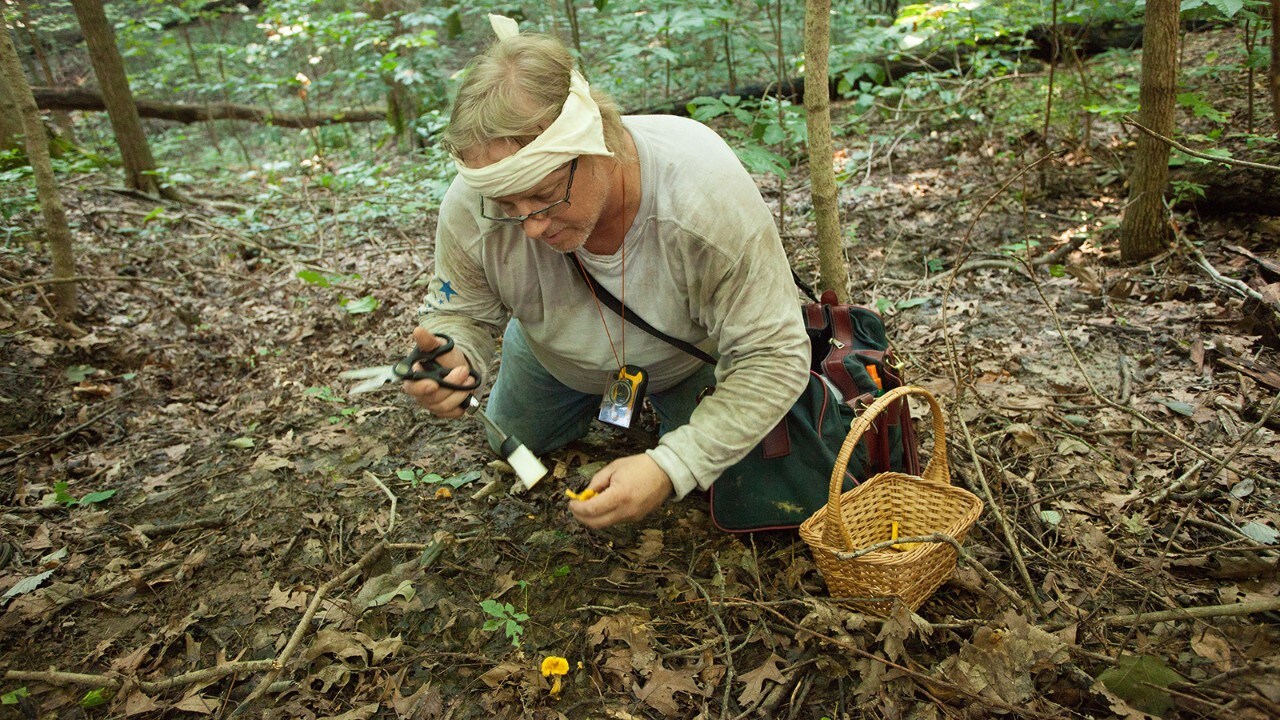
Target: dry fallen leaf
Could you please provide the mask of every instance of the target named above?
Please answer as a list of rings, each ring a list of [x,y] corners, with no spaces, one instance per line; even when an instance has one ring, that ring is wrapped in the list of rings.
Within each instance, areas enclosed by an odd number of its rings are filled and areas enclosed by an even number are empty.
[[[663,531],[656,529],[646,529],[642,531],[639,545],[626,553],[640,563],[648,562],[656,558],[664,551],[664,538]]]
[[[778,667],[784,659],[775,654],[771,654],[760,666],[740,676],[736,679],[746,685],[738,697],[739,704],[745,706],[751,705],[760,699],[764,691],[764,684],[766,680],[781,684],[787,680]]]
[[[267,604],[263,609],[263,615],[267,615],[276,609],[283,608],[301,611],[307,607],[307,592],[300,590],[290,592],[282,589],[277,581],[269,593]]]
[[[217,711],[219,707],[219,702],[217,698],[213,698],[200,695],[185,698],[173,706],[174,708],[182,711],[208,715]]]
[[[644,619],[632,614],[618,614],[601,618],[587,630],[591,646],[597,646],[606,639],[625,642],[631,650],[633,667],[638,670],[646,668],[658,657],[650,645],[653,632]]]
[[[660,659],[656,659],[650,669],[650,680],[636,694],[636,698],[646,703],[663,714],[669,716],[673,716],[680,712],[680,707],[674,696],[675,692],[684,692],[694,696],[703,694],[695,681],[696,671],[692,669],[678,670],[671,670],[663,667]]]

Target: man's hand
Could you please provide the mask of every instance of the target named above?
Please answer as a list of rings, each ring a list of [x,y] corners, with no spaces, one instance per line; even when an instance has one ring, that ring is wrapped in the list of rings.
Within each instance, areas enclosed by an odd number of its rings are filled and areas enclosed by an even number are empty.
[[[448,418],[457,418],[462,416],[464,412],[463,406],[468,393],[440,387],[436,380],[404,381],[403,391],[414,398],[419,405],[437,416]],[[452,350],[439,356],[436,361],[445,368],[452,368],[444,378],[448,382],[460,385],[469,385],[470,368],[463,353],[455,346]],[[442,344],[441,340],[424,328],[418,326],[413,332],[413,339],[421,351],[428,352]]]
[[[587,488],[599,493],[588,501],[570,501],[569,508],[578,520],[589,528],[599,529],[620,523],[636,521],[646,516],[661,505],[673,492],[673,486],[667,475],[648,455],[639,454],[621,458],[612,462],[595,474]]]

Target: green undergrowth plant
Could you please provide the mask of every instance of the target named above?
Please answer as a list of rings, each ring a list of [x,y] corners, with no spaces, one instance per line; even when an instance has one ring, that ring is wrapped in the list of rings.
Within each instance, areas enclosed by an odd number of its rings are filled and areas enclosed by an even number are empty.
[[[803,107],[794,105],[789,101],[770,97],[760,100],[732,95],[722,95],[718,97],[697,97],[689,103],[690,116],[705,123],[724,117],[726,122],[717,123],[720,132],[732,146],[745,167],[752,173],[772,173],[784,178],[794,162],[803,155],[807,141],[807,129]]]
[[[480,607],[490,617],[481,628],[488,633],[501,629],[514,647],[520,647],[523,634],[525,630],[523,623],[529,620],[530,616],[526,613],[518,611],[511,603],[506,603],[492,599],[486,599],[480,603]]]

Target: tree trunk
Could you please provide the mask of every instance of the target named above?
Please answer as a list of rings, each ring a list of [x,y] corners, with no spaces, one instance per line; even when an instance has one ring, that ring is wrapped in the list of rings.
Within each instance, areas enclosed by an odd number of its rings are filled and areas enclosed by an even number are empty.
[[[43,83],[50,85],[58,84],[57,76],[35,28],[35,24],[27,8],[27,3],[19,1],[18,6],[24,30],[35,57],[36,65],[43,73]],[[74,145],[76,141],[73,124],[69,113],[64,111],[55,111],[50,114],[64,141],[69,144]]]
[[[126,186],[151,195],[164,195],[178,200],[176,192],[162,191],[155,175],[156,165],[143,130],[138,112],[115,40],[112,27],[107,19],[100,0],[71,0],[89,51],[90,59],[101,88],[114,134],[122,156]]]
[[[419,116],[419,98],[410,86],[397,79],[394,72],[383,71],[382,80],[387,87],[387,108],[386,117],[398,144],[403,150],[411,152],[420,147],[413,127]],[[382,20],[392,13],[397,13],[402,10],[398,3],[385,0],[378,0],[367,4],[367,10],[373,18]],[[403,27],[398,15],[393,18],[393,37],[403,34]],[[412,51],[408,46],[398,50],[398,56],[406,62]]]
[[[54,278],[67,279],[75,276],[75,271],[71,236],[53,172],[48,147],[48,139],[43,122],[22,70],[20,60],[5,25],[0,22],[0,93],[11,98],[20,111],[28,156],[36,179],[37,193],[45,223],[46,237],[50,250]],[[55,284],[56,310],[62,320],[70,320],[76,312],[76,285],[70,281]]]
[[[1130,176],[1130,194],[1122,222],[1120,244],[1122,259],[1127,262],[1137,262],[1157,254],[1167,246],[1170,236],[1164,197],[1168,182],[1168,145],[1142,133],[1138,138],[1133,167]],[[1177,45],[1179,25],[1179,0],[1148,0],[1145,11],[1140,98],[1139,123],[1168,138],[1173,136],[1175,99],[1177,87]]]
[[[13,94],[9,91],[7,83],[0,82],[0,152],[11,150],[17,147],[19,142],[19,137],[22,133],[22,118]],[[7,37],[7,28],[0,27]]]
[[[1270,68],[1269,72],[1271,101],[1277,137],[1280,137],[1280,0],[1271,0],[1270,5],[1271,26],[1272,34],[1270,52]]]
[[[809,169],[819,251],[820,283],[823,289],[833,290],[841,303],[847,303],[849,279],[839,219],[838,194],[833,165],[829,89],[827,83],[813,82],[805,85],[804,102],[807,118]],[[826,77],[828,69],[831,0],[806,0],[804,51],[807,72],[813,77]]]

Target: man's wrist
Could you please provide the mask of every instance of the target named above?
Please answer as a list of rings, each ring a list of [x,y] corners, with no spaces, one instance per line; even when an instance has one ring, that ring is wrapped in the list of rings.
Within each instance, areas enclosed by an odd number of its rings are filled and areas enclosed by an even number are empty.
[[[663,473],[671,487],[672,493],[676,500],[681,500],[690,492],[697,487],[696,481],[690,471],[669,448],[661,445],[657,447],[646,451],[646,455],[654,462]]]

